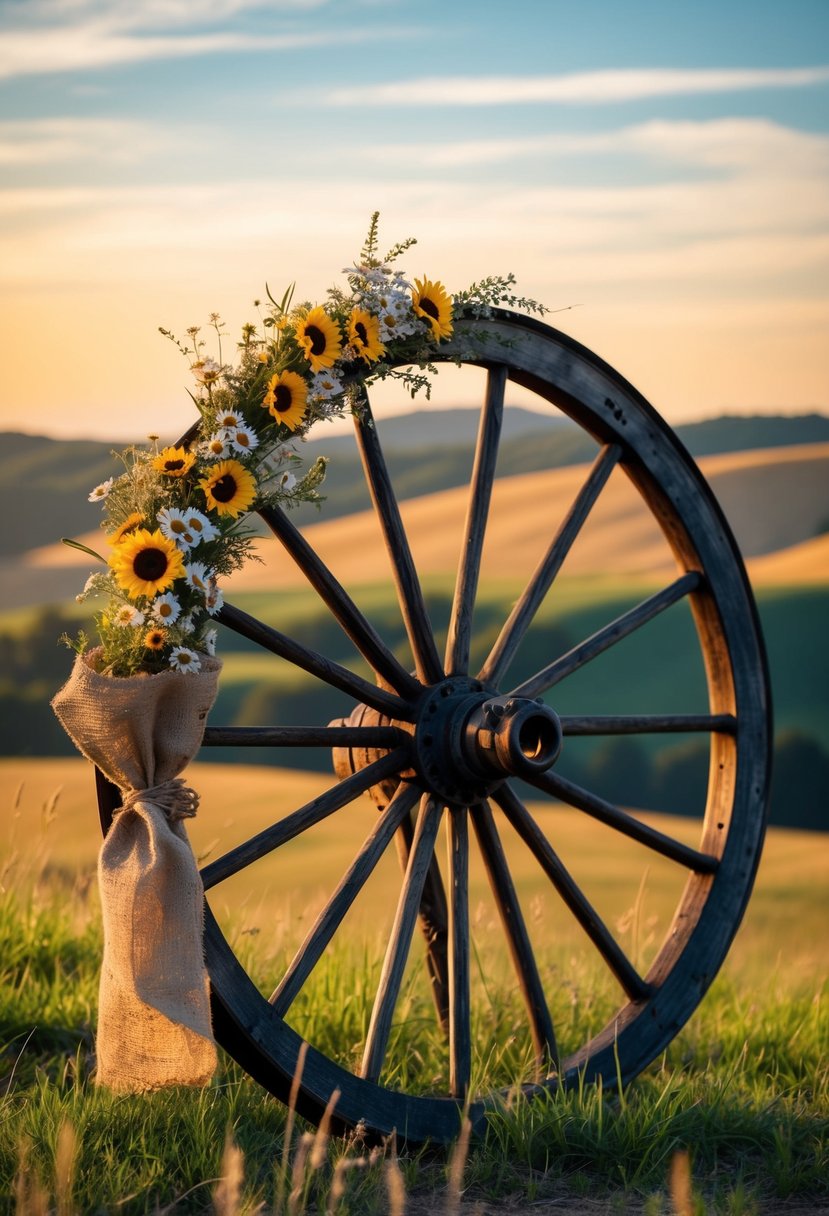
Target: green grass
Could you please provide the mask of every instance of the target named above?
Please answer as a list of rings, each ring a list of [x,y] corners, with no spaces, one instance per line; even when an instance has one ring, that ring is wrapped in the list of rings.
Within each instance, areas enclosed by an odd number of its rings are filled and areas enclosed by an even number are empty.
[[[59,798],[41,796],[51,772],[17,796],[0,877],[0,1212],[121,1212],[395,1212],[400,1182],[410,1209],[455,1210],[459,1173],[469,1201],[533,1203],[556,1199],[564,1211],[605,1211],[670,1212],[670,1173],[677,1203],[687,1149],[695,1210],[722,1213],[779,1212],[791,1201],[812,1212],[829,1201],[829,1025],[822,926],[826,923],[827,851],[821,836],[772,831],[746,921],[724,970],[692,1019],[661,1057],[619,1095],[591,1087],[527,1104],[513,1093],[491,1117],[485,1138],[457,1151],[455,1178],[445,1154],[403,1153],[317,1137],[223,1056],[217,1081],[205,1090],[115,1097],[93,1086],[95,1009],[101,945],[95,884],[89,879],[94,843],[91,801],[76,810],[71,779]],[[315,1044],[348,1062],[361,1036],[377,973],[383,932],[373,923],[346,934],[327,961],[326,980],[309,988],[293,1017]],[[476,1073],[484,1090],[506,1083],[520,1073],[521,1050],[513,1033],[521,1014],[499,982],[499,948],[473,893],[473,928],[483,944],[475,983],[490,992],[476,1027]],[[237,937],[255,976],[266,986],[310,913],[315,887],[290,898],[284,884],[253,908],[237,909]],[[602,1021],[612,994],[590,958],[573,939],[555,943],[547,957],[566,981],[552,1003],[563,1038]],[[417,1026],[393,1083],[416,1089],[442,1070],[445,1052],[413,981],[400,1012]],[[249,804],[273,794],[273,770],[215,770],[201,765],[197,780],[208,804],[199,817],[217,817],[228,781],[251,781]],[[612,885],[614,865],[597,828],[585,844],[582,878],[600,891]],[[326,889],[343,870],[337,818],[313,855],[316,884]],[[551,939],[549,918],[528,873],[516,876],[529,917]],[[647,931],[649,910],[660,908],[662,878],[654,871],[648,879],[645,908],[626,945]],[[564,818],[557,823],[558,843],[574,848],[579,831]],[[83,813],[88,825],[85,853],[72,852],[69,839],[83,834]],[[277,774],[280,787],[311,782],[310,775]],[[11,782],[22,770],[7,765],[5,776]],[[627,888],[616,893],[621,906],[631,895]]]

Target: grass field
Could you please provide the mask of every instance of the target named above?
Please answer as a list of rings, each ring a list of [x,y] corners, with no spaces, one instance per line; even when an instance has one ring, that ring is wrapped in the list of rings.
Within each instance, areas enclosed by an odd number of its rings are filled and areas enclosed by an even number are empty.
[[[0,1212],[379,1212],[457,1210],[461,1163],[466,1211],[483,1210],[666,1213],[677,1208],[687,1150],[692,1194],[686,1212],[817,1212],[829,1207],[829,1033],[824,929],[829,911],[829,846],[824,835],[771,830],[750,908],[725,966],[697,1013],[662,1056],[619,1096],[587,1089],[527,1106],[518,1100],[491,1120],[487,1136],[457,1157],[455,1175],[441,1156],[368,1154],[359,1144],[313,1140],[226,1058],[218,1082],[207,1090],[113,1099],[90,1084],[100,939],[93,875],[98,838],[90,771],[83,761],[0,761],[0,785],[8,829],[0,861],[0,1059]],[[288,857],[256,864],[245,881],[218,887],[214,907],[265,986],[349,862],[376,813],[368,804],[332,816]],[[661,933],[676,887],[669,866],[643,862],[604,828],[569,811],[537,812],[552,840],[630,952],[645,963]],[[399,879],[391,858],[327,960],[327,982],[312,989],[297,1017],[309,1039],[347,1057],[361,1018],[359,994],[372,993],[390,905]],[[198,764],[190,773],[203,801],[191,834],[197,854],[214,856],[259,825],[304,802],[326,783],[319,775],[264,768]],[[564,1037],[600,1014],[607,984],[578,931],[571,927],[530,862],[513,849],[510,860],[540,956],[549,947],[561,980],[553,1011]],[[484,1088],[509,1081],[510,1053],[490,1050],[508,1041],[515,1014],[507,996],[496,995],[478,1029],[476,1069]],[[497,994],[499,944],[482,875],[473,871],[473,933],[482,957],[482,977]],[[442,1068],[438,1036],[425,1034],[409,1082]],[[679,837],[690,825],[652,817]],[[681,1175],[668,1197],[671,1162]]]

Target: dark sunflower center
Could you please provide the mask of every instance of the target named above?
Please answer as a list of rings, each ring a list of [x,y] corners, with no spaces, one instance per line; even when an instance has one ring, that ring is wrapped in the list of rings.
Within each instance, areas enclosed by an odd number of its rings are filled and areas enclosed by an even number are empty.
[[[355,325],[355,333],[360,342],[363,346],[367,346],[369,343],[368,333],[366,327],[363,323],[358,321]]]
[[[211,492],[214,499],[218,502],[226,503],[232,500],[237,492],[237,484],[235,478],[230,474],[226,473],[215,482],[211,488]]]
[[[292,402],[292,392],[290,388],[284,384],[276,387],[273,394],[274,398],[274,408],[279,412],[284,412],[290,409]]]
[[[422,311],[435,320],[439,320],[439,311],[437,305],[429,297],[424,297],[419,302],[419,306]]]
[[[141,550],[136,556],[133,565],[135,575],[144,581],[153,582],[163,577],[168,567],[168,555],[162,550],[151,548]]]
[[[184,460],[180,459],[170,459],[165,462],[165,469],[169,472],[178,472],[184,468]]]
[[[312,325],[307,327],[305,332],[311,343],[311,353],[314,355],[320,355],[326,350],[326,337],[322,330]]]

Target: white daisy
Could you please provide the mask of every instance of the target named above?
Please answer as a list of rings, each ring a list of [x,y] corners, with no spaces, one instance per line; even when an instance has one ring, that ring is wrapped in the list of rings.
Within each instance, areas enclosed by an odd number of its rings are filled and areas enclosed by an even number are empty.
[[[223,594],[217,583],[215,576],[211,576],[208,581],[208,586],[205,595],[205,606],[207,611],[210,616],[216,615],[221,609],[223,605]]]
[[[152,610],[153,618],[160,623],[169,625],[177,621],[181,613],[181,606],[179,601],[170,591],[154,599]]]
[[[172,650],[169,661],[171,667],[175,670],[183,672],[199,672],[201,663],[198,653],[186,647],[178,646]]]
[[[88,496],[88,501],[93,502],[106,499],[109,494],[115,479],[111,477],[106,480],[94,488]]]
[[[214,656],[216,652],[217,633],[216,629],[210,628],[204,633],[203,642],[206,653],[210,656]]]
[[[221,366],[210,357],[197,361],[190,367],[196,379],[201,383],[206,385],[214,383],[219,377],[221,373]]]
[[[220,413],[216,421],[217,425],[220,430],[227,430],[244,425],[244,421],[238,414],[233,411],[228,410]]]
[[[235,452],[240,453],[254,450],[259,445],[259,440],[254,431],[249,427],[242,423],[234,428],[227,428],[227,435],[230,446]]]
[[[145,618],[144,614],[133,605],[123,604],[113,616],[113,623],[120,627],[132,627],[137,628],[144,624]]]
[[[218,460],[227,458],[230,454],[230,445],[226,433],[223,431],[210,435],[199,447],[199,453],[207,459],[212,460]]]
[[[196,615],[193,611],[179,618],[177,624],[178,632],[185,636],[194,632],[196,620]]]
[[[312,400],[329,400],[343,392],[342,382],[334,375],[328,372],[319,372],[312,378],[309,390],[309,395]]]
[[[206,595],[208,591],[210,580],[214,577],[204,563],[195,562],[185,567],[187,581],[190,586],[200,591]]]
[[[201,512],[195,508],[189,508],[181,513],[188,529],[193,536],[193,545],[214,540],[219,534],[219,529]]]
[[[286,492],[289,492],[296,486],[297,480],[294,474],[286,470],[279,479],[279,485],[282,490]]]
[[[159,511],[156,517],[162,534],[168,539],[173,541],[177,546],[185,551],[191,547],[196,541],[196,537],[188,526],[185,513],[176,507],[166,507]]]

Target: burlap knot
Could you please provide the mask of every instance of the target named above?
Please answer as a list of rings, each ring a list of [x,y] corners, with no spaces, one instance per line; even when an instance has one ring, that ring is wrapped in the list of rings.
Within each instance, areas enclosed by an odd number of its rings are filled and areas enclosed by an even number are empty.
[[[186,818],[192,818],[196,815],[200,802],[199,794],[184,782],[182,778],[175,778],[145,789],[122,791],[122,807],[114,809],[113,816],[134,808],[137,802],[150,803],[162,811],[170,824]]]
[[[204,656],[199,672],[143,674],[127,678],[104,677],[95,668],[100,651],[92,651],[77,658],[70,679],[52,701],[54,711],[76,745],[121,791],[122,804],[101,847],[98,865],[104,935],[97,1036],[97,1083],[118,1091],[145,1091],[178,1084],[201,1085],[209,1081],[217,1064],[211,1026],[208,983],[203,954],[203,887],[183,821],[196,813],[198,796],[179,776],[201,745],[207,714],[215,699],[220,662]]]

